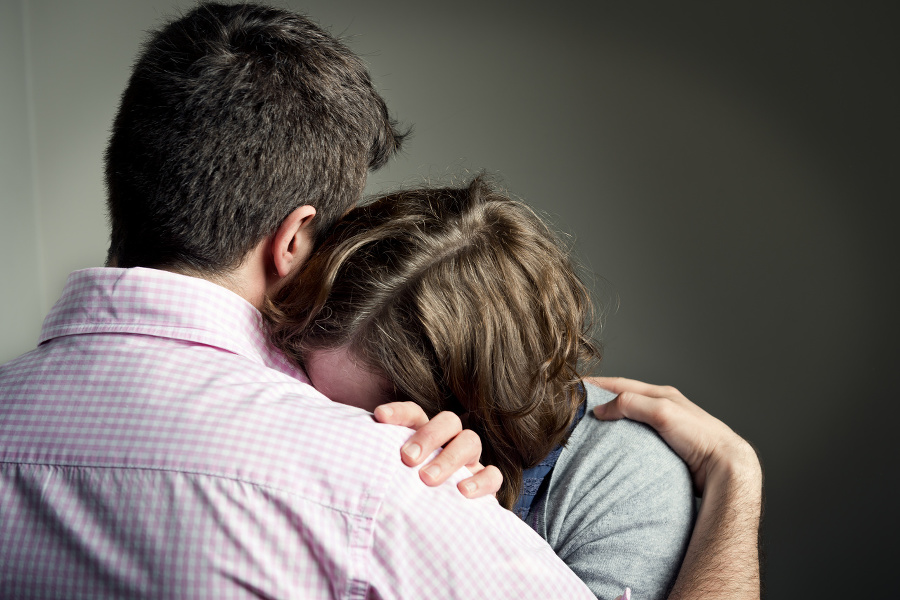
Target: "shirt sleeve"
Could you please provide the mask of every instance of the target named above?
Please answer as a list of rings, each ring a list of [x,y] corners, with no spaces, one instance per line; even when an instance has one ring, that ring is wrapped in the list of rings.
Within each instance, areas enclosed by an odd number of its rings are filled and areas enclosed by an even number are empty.
[[[684,463],[651,428],[629,420],[602,422],[588,414],[574,431],[555,469],[542,509],[544,521],[538,528],[559,556],[588,586],[598,598],[613,600],[627,586],[631,587],[635,597],[644,600],[665,599],[678,573],[696,517],[696,508],[689,471]],[[614,397],[604,390],[588,384],[588,408]]]
[[[592,594],[553,552],[546,542],[512,513],[502,508],[493,497],[468,500],[454,487],[457,481],[470,475],[465,469],[437,488],[428,488],[420,480],[415,469],[402,468],[394,479],[380,509],[373,531],[373,547],[369,567],[369,599],[428,598],[556,599],[594,598]]]

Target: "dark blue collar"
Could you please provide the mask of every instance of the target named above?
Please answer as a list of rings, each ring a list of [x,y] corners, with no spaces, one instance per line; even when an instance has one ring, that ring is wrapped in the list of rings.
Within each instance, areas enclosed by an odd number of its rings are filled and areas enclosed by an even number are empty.
[[[513,508],[513,512],[525,521],[532,504],[545,479],[552,471],[564,447],[560,446],[555,447],[539,464],[523,471],[523,491]],[[586,401],[582,403],[570,427],[570,433],[586,413]]]

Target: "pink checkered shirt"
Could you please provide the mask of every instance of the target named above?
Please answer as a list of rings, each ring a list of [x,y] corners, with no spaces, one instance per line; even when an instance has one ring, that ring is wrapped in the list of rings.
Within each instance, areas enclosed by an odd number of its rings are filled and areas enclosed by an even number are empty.
[[[86,269],[71,274],[62,297],[45,320],[39,348],[0,368],[0,598],[211,598],[589,598],[593,597],[533,531],[491,499],[465,500],[451,483],[435,489],[426,488],[398,456],[409,430],[375,424],[367,412],[330,402],[304,382],[306,378],[266,343],[260,313],[243,299],[210,282],[152,269]]]

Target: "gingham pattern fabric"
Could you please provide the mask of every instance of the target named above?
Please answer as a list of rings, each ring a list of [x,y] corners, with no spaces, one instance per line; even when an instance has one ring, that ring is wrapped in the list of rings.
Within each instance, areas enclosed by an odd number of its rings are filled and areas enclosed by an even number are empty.
[[[305,383],[305,377],[266,343],[259,313],[241,298],[211,282],[150,269],[89,269],[71,274],[62,297],[45,321],[39,348],[0,368],[0,598],[167,598],[178,599],[299,598],[585,598],[593,597],[535,533],[491,499],[465,501],[453,485],[463,474],[438,489],[426,488],[399,459],[399,448],[410,433],[406,429],[375,424],[368,413],[330,402]]]

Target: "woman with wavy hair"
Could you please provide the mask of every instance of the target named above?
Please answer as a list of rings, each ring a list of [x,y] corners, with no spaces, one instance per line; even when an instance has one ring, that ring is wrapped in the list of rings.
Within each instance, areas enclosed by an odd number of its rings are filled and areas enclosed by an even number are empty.
[[[274,344],[305,369],[313,385],[330,399],[370,410],[385,402],[408,400],[419,404],[429,416],[450,410],[483,439],[482,462],[498,466],[505,479],[496,499],[528,522],[599,596],[613,597],[628,584],[643,598],[663,597],[674,578],[690,533],[693,511],[690,478],[683,464],[652,431],[629,421],[603,423],[585,415],[585,408],[612,398],[598,388],[582,385],[582,372],[601,356],[590,336],[592,302],[564,247],[546,224],[525,204],[512,200],[479,177],[465,187],[408,190],[390,194],[349,212],[310,259],[269,300],[265,311]],[[628,486],[628,475],[651,468],[657,473],[639,475],[641,490]]]

